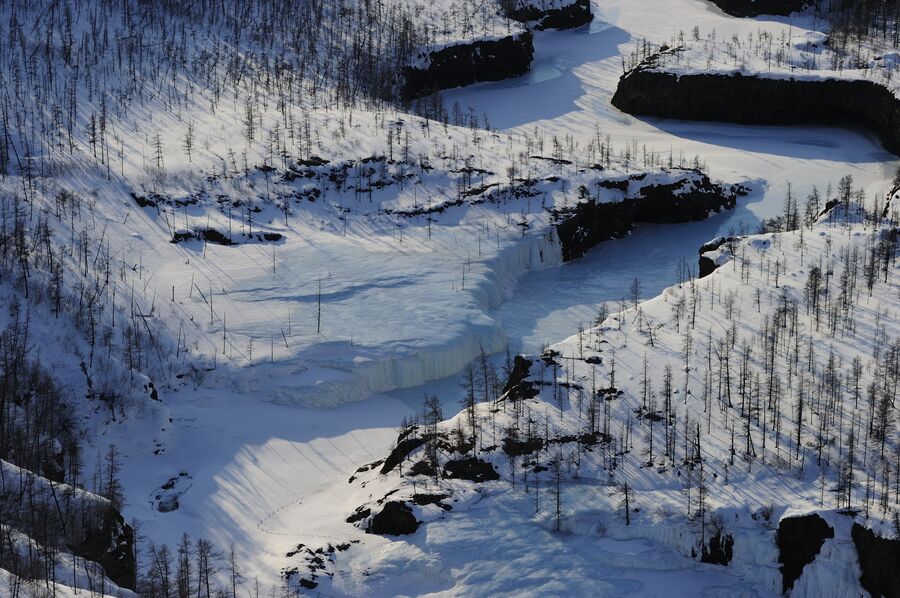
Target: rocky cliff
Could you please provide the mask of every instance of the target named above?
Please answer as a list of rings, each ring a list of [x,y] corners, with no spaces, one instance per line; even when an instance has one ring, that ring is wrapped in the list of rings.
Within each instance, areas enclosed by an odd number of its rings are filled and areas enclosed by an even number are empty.
[[[506,12],[509,17],[520,22],[529,23],[537,30],[554,29],[571,29],[590,23],[593,17],[590,6],[590,0],[577,0],[569,5],[558,8],[544,8],[538,4],[511,2]]]
[[[623,75],[611,103],[621,110],[631,114],[690,120],[723,121],[741,124],[786,125],[804,124],[858,126],[867,128],[877,135],[887,150],[900,155],[900,102],[889,90],[873,82],[858,80],[771,78],[756,76],[712,74],[681,75],[653,70],[643,65]]]
[[[598,202],[588,200],[567,211],[558,213],[557,233],[562,245],[563,260],[568,261],[582,257],[586,251],[605,240],[624,237],[637,222],[664,223],[676,223],[703,220],[713,211],[717,212],[724,208],[733,208],[739,195],[746,194],[747,190],[739,186],[724,187],[711,181],[705,174],[696,174],[668,184],[647,184],[620,202]],[[623,182],[625,189],[641,180],[639,176]]]
[[[113,510],[108,509],[95,514],[84,528],[78,542],[69,546],[73,553],[85,559],[99,563],[108,577],[120,587],[133,590],[136,586],[136,565],[134,551],[134,531],[124,520],[121,514]]]
[[[430,52],[424,59],[421,66],[408,66],[404,71],[404,81],[401,93],[402,98],[406,101],[431,94],[439,90],[468,85],[479,82],[494,81],[521,75],[529,70],[533,55],[532,34],[528,31],[498,39],[488,39],[454,45]]]
[[[711,2],[717,6],[724,12],[730,15],[740,17],[752,17],[764,14],[779,15],[788,15],[792,13],[803,9],[809,2],[806,0],[711,0]]]
[[[860,581],[862,586],[873,596],[883,596],[887,598],[900,598],[900,539],[891,539],[882,537],[857,523],[853,523],[851,534],[857,553],[862,574]]]
[[[779,550],[779,560],[783,583],[783,592],[787,593],[793,588],[794,584],[801,575],[805,566],[813,562],[820,551],[825,540],[834,537],[834,530],[817,514],[808,515],[785,518],[780,522],[777,533],[776,540]]]

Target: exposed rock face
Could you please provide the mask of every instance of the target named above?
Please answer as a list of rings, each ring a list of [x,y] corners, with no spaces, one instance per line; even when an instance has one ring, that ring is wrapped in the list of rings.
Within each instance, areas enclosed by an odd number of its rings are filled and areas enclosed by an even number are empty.
[[[471,43],[455,45],[431,52],[425,67],[407,67],[404,71],[404,84],[401,94],[404,101],[431,94],[439,90],[468,85],[479,82],[496,81],[524,74],[529,70],[534,52],[531,32],[525,32],[496,40],[482,40]]]
[[[714,251],[718,249],[726,243],[735,239],[732,237],[727,237],[722,236],[705,243],[699,250],[700,255],[699,260],[699,270],[698,277],[702,278],[709,275],[716,270],[719,266],[714,260],[704,255],[708,252]]]
[[[430,459],[422,459],[413,464],[407,471],[407,476],[421,476],[434,477],[436,474],[436,466]]]
[[[356,510],[351,515],[346,518],[346,522],[349,523],[354,524],[363,520],[367,518],[371,515],[371,509],[361,506],[356,508]]]
[[[725,244],[728,240],[725,236],[720,236],[709,241],[702,246],[699,251],[701,254],[718,249],[720,247]]]
[[[123,517],[115,511],[109,511],[103,515],[98,526],[92,529],[86,529],[81,540],[78,544],[69,547],[73,553],[85,559],[99,563],[108,577],[120,587],[133,590],[136,586],[134,548],[134,533],[132,528],[126,524]]]
[[[392,470],[408,455],[413,451],[423,445],[428,440],[424,437],[417,437],[415,438],[407,438],[399,440],[397,446],[391,451],[390,455],[386,458],[382,467],[380,473],[384,474],[388,473]]]
[[[576,0],[576,2],[561,8],[544,9],[535,5],[512,8],[506,11],[509,18],[525,23],[533,23],[534,28],[539,30],[552,29],[572,29],[590,23],[593,18],[590,6],[590,0]],[[516,4],[510,0],[509,5]]]
[[[209,228],[194,230],[178,230],[173,233],[171,243],[176,244],[182,243],[193,240],[198,240],[225,246],[237,245],[239,243],[223,233],[215,229]],[[259,233],[251,235],[241,234],[239,238],[243,240],[265,242],[276,242],[285,238],[279,233],[268,233]]]
[[[520,400],[530,398],[537,395],[539,391],[535,388],[534,384],[527,380],[532,361],[522,355],[516,355],[513,362],[513,367],[509,374],[507,381],[503,389],[502,396],[508,399]]]
[[[192,487],[192,477],[186,472],[182,471],[177,475],[170,478],[155,491],[152,496],[151,501],[157,511],[161,513],[173,512],[179,508],[179,498]]]
[[[711,0],[711,2],[717,6],[724,12],[730,15],[740,17],[751,17],[763,14],[778,15],[787,15],[802,9],[810,3],[806,0]]]
[[[179,505],[178,496],[167,496],[161,497],[157,503],[157,510],[161,513],[166,513],[175,511],[179,509]]]
[[[705,256],[701,255],[699,259],[699,279],[709,275],[717,269],[717,266],[714,261]]]
[[[776,79],[754,76],[712,74],[680,75],[649,70],[645,64],[622,76],[612,100],[613,105],[627,113],[677,119],[732,122],[740,124],[785,125],[807,124],[863,126],[873,131],[887,150],[900,156],[900,101],[885,87],[869,81]]]
[[[502,450],[509,456],[514,457],[532,454],[541,450],[544,446],[543,439],[538,437],[528,437],[521,439],[508,437],[503,440]]]
[[[779,558],[783,581],[783,592],[787,593],[793,586],[802,573],[804,567],[812,562],[819,553],[826,538],[834,538],[834,531],[817,513],[803,516],[786,518],[781,520],[777,533],[777,544],[779,548]]]
[[[640,189],[636,196],[617,202],[596,202],[591,200],[578,204],[571,213],[562,215],[563,220],[557,225],[557,233],[562,245],[563,260],[568,261],[582,257],[586,251],[605,240],[624,237],[636,222],[665,223],[679,223],[705,219],[711,211],[734,208],[737,196],[747,193],[745,189],[736,187],[726,188],[712,182],[704,174],[697,177],[660,185],[649,185]]]
[[[704,546],[702,552],[701,561],[705,563],[718,564],[726,567],[731,561],[733,557],[733,552],[734,540],[732,535],[719,531],[709,539],[708,545]]]
[[[383,535],[406,535],[414,533],[417,529],[420,523],[414,516],[410,507],[403,502],[397,501],[390,501],[384,504],[383,509],[372,517],[367,528],[367,533]]]
[[[449,461],[445,464],[444,471],[444,477],[452,479],[464,479],[476,482],[482,482],[490,480],[497,480],[500,476],[490,463],[477,458],[470,457],[464,459]]]
[[[850,533],[856,548],[862,574],[860,578],[861,585],[873,596],[882,596],[886,598],[900,598],[900,540],[884,538],[855,522]]]
[[[420,506],[431,504],[437,505],[438,506],[445,510],[452,510],[451,506],[443,503],[442,500],[449,498],[450,494],[436,493],[418,493],[413,495],[412,502]]]

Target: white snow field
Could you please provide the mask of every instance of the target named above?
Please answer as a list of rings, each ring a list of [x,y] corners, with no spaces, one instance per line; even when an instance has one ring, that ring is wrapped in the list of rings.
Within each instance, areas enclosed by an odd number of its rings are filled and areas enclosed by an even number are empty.
[[[801,510],[822,508],[814,496],[803,495],[813,471],[796,480],[766,468],[732,474],[729,487],[744,539],[733,568],[699,563],[688,556],[694,528],[683,523],[680,488],[671,478],[654,492],[658,476],[629,463],[641,504],[672,505],[672,517],[646,509],[639,525],[621,526],[605,473],[568,483],[566,532],[558,534],[550,515],[493,481],[476,493],[463,482],[454,485],[460,506],[405,540],[368,535],[344,521],[355,508],[393,488],[393,477],[363,489],[346,481],[359,466],[384,457],[394,445],[401,421],[417,413],[422,395],[438,394],[448,417],[461,396],[461,371],[481,352],[537,352],[593,323],[601,302],[615,312],[637,276],[643,298],[656,295],[675,282],[684,263],[696,271],[697,248],[712,237],[756,230],[760,220],[780,213],[788,181],[799,199],[850,174],[868,198],[886,195],[898,163],[870,134],[838,128],[754,127],[641,119],[621,113],[609,104],[625,61],[643,38],[660,44],[696,26],[723,39],[760,32],[799,37],[807,21],[733,19],[702,0],[599,0],[592,3],[595,21],[581,30],[536,33],[534,68],[521,78],[448,91],[441,95],[452,115],[449,126],[390,110],[326,108],[328,97],[282,110],[274,93],[248,119],[249,102],[199,86],[189,103],[170,102],[164,92],[116,117],[106,154],[112,171],[90,159],[91,148],[78,122],[80,153],[40,163],[52,176],[24,188],[52,210],[60,189],[83,197],[82,212],[54,231],[71,256],[79,256],[81,229],[112,258],[116,306],[146,329],[160,353],[139,355],[133,382],[124,355],[98,356],[92,373],[109,373],[110,388],[140,389],[133,412],[108,415],[99,408],[83,413],[88,471],[110,442],[120,447],[126,519],[138,521],[145,539],[174,546],[183,532],[235,551],[249,581],[267,590],[282,585],[281,569],[301,564],[301,555],[286,556],[301,543],[313,548],[359,541],[336,553],[332,580],[319,576],[321,595],[506,595],[765,596],[779,593],[777,571],[753,566],[772,561],[771,533],[746,516],[747,505],[764,505],[773,485],[780,500]],[[693,224],[641,225],[627,238],[604,243],[577,261],[564,264],[546,207],[573,205],[580,184],[647,171],[651,180],[668,181],[679,171],[662,172],[667,162],[691,166],[696,160],[715,181],[749,181],[753,192],[734,209]],[[74,390],[87,387],[81,363],[61,356],[71,347],[94,355],[66,318],[60,325],[44,303],[33,341]],[[435,49],[456,39],[491,39],[522,29],[487,12],[478,19],[435,28],[425,47]],[[488,186],[504,193],[497,202],[468,202],[466,192]],[[433,21],[449,2],[401,4]],[[855,588],[852,567],[837,571],[834,588]],[[586,168],[601,159],[606,142],[612,146],[610,162],[600,175]],[[212,229],[234,245],[187,238]],[[533,179],[535,192],[516,195],[517,179]],[[149,379],[159,390],[160,403],[146,398]],[[5,178],[4,191],[22,188],[20,177]],[[801,579],[798,587],[814,597],[814,581]],[[416,214],[439,205],[448,207],[432,217]],[[703,451],[722,451],[720,437]],[[557,154],[573,164],[539,159]],[[97,316],[108,323],[115,306]],[[190,129],[193,149],[184,147]]]

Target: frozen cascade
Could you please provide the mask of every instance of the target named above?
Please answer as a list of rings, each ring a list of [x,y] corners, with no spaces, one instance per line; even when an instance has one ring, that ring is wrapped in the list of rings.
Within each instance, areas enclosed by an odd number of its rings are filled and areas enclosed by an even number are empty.
[[[458,373],[483,350],[488,354],[503,351],[507,342],[507,337],[500,325],[486,313],[496,307],[510,294],[518,279],[525,273],[555,267],[562,263],[561,247],[554,228],[542,234],[526,235],[521,241],[504,246],[498,254],[483,264],[473,264],[473,268],[484,268],[481,272],[475,272],[476,281],[472,288],[464,291],[470,294],[475,305],[482,313],[476,320],[465,323],[456,334],[448,335],[446,342],[436,345],[387,346],[375,353],[362,354],[364,350],[348,344],[341,344],[341,356],[330,361],[319,361],[320,374],[316,383],[308,384],[309,370],[291,361],[271,365],[260,364],[240,379],[244,391],[251,392],[265,385],[268,398],[275,403],[327,407],[363,400],[374,394],[420,385]]]

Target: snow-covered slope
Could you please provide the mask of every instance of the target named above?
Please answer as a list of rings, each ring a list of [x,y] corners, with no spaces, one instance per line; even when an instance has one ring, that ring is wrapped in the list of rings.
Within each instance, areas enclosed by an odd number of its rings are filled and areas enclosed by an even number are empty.
[[[133,587],[136,572],[133,531],[113,508],[109,500],[96,494],[42,477],[0,459],[0,511],[3,515],[0,533],[3,543],[2,551],[3,565],[0,571],[4,592],[10,596],[38,596],[43,591],[72,595],[88,590],[103,595],[127,597],[135,594],[124,587]]]
[[[406,533],[425,522],[413,536],[396,538],[392,550],[382,550],[379,567],[391,568],[397,552],[438,569],[454,560],[443,528],[467,529],[466,541],[483,541],[508,523],[534,529],[543,537],[555,529],[566,553],[584,554],[593,541],[601,551],[610,540],[646,538],[685,556],[727,565],[723,573],[762,592],[780,593],[782,582],[774,530],[783,518],[810,511],[840,510],[827,518],[838,532],[815,565],[794,585],[794,596],[844,596],[863,592],[847,521],[854,519],[890,538],[898,507],[894,484],[898,445],[896,409],[898,343],[897,210],[840,203],[815,223],[795,231],[735,238],[717,250],[719,267],[711,276],[672,287],[653,300],[640,302],[536,356],[517,359],[502,393],[488,369],[474,369],[468,391],[475,400],[487,399],[438,424],[437,411],[426,406],[417,424],[405,429],[390,457],[361,469],[349,483],[359,508],[346,513],[357,526],[380,534]],[[499,556],[470,554],[471,560],[444,589],[460,592],[516,591],[517,586],[497,572],[481,578],[473,571],[499,567]],[[327,581],[341,593],[387,580],[348,586],[345,574]],[[359,560],[337,556],[337,565],[354,569]],[[577,592],[577,581],[561,586]],[[530,537],[519,530],[515,543]]]
[[[29,195],[29,224],[36,205],[58,242],[76,246],[69,251],[89,263],[105,306],[137,307],[157,346],[136,367],[162,386],[195,367],[235,369],[235,385],[281,402],[332,404],[453,374],[477,354],[479,342],[492,353],[504,347],[503,334],[484,312],[497,304],[522,272],[558,265],[561,255],[553,214],[590,199],[615,202],[644,187],[697,176],[666,165],[659,155],[638,157],[600,137],[583,144],[537,133],[512,137],[478,129],[467,129],[388,112],[307,112],[290,145],[281,146],[279,158],[237,158],[230,150],[216,166],[215,151],[180,165],[153,169],[150,177],[107,173],[103,167],[86,165],[79,176],[50,178]],[[650,177],[629,187],[599,187],[596,183],[650,172]],[[113,309],[96,315],[104,325],[113,325]],[[22,181],[11,176],[4,185],[11,194]],[[195,133],[201,146],[220,142]],[[378,314],[383,326],[369,326],[373,312]],[[210,123],[201,130],[210,135],[221,135]],[[94,237],[104,241],[97,248],[89,243]],[[218,114],[232,128],[240,125]]]
[[[490,501],[455,481],[459,510],[470,509],[475,518],[449,518],[427,532],[434,546],[398,544],[367,536],[343,521],[357,507],[381,497],[345,483],[359,464],[376,460],[389,450],[400,421],[413,415],[405,388],[445,378],[420,390],[455,387],[457,374],[482,353],[502,352],[512,333],[496,310],[524,275],[560,266],[565,252],[556,224],[580,204],[616,205],[640,195],[642,187],[699,180],[698,166],[718,180],[752,181],[753,193],[732,212],[701,226],[677,228],[682,238],[747,230],[779,208],[787,180],[804,189],[850,171],[869,197],[883,191],[892,172],[891,159],[865,136],[840,130],[755,129],[637,120],[616,111],[608,103],[626,56],[640,37],[663,40],[696,24],[724,39],[764,29],[775,40],[792,24],[729,20],[700,0],[612,0],[591,6],[598,20],[577,32],[535,33],[536,65],[523,79],[460,89],[414,103],[415,117],[387,104],[400,68],[435,50],[522,34],[522,26],[501,18],[494,2],[324,2],[149,3],[0,2],[0,72],[9,94],[0,97],[0,208],[4,216],[2,304],[27,304],[32,323],[29,354],[46,365],[71,397],[83,445],[84,481],[100,475],[109,443],[120,449],[126,518],[140,522],[145,539],[175,548],[183,532],[235,551],[244,569],[267,589],[283,567],[303,566],[331,542],[337,593],[491,592],[664,593],[674,574],[688,593],[749,591],[760,580],[775,589],[778,574],[743,575],[753,563],[771,563],[770,534],[743,509],[730,530],[760,540],[747,555],[738,541],[739,576],[689,560],[695,530],[684,525],[675,482],[664,477],[657,493],[674,511],[659,524],[624,530],[608,509],[616,500],[602,484],[585,497],[587,524],[571,523],[571,529],[591,533],[568,542],[543,510],[536,527],[529,507],[505,488]],[[635,270],[651,257],[646,234],[639,244],[623,238],[616,268],[596,273],[577,305],[593,314],[593,303],[629,295],[615,273]],[[576,328],[572,315],[562,328],[539,313],[540,339],[560,339]],[[670,265],[649,268],[644,290],[673,282],[676,256]],[[757,490],[775,475],[744,474],[736,463],[729,472]],[[636,478],[653,501],[660,473]],[[504,549],[516,550],[515,564],[494,574]],[[500,544],[478,533],[499,518]],[[415,511],[422,519],[443,513],[432,503]],[[523,545],[522,530],[534,531],[541,547]],[[640,326],[622,333],[632,347],[640,342]],[[592,533],[601,519],[609,533],[599,544]],[[531,304],[557,293],[545,291],[519,300]],[[659,225],[659,251],[673,233]],[[571,2],[527,2],[566,9]],[[576,363],[571,375],[585,375],[588,366]],[[721,451],[719,433],[707,450]]]

